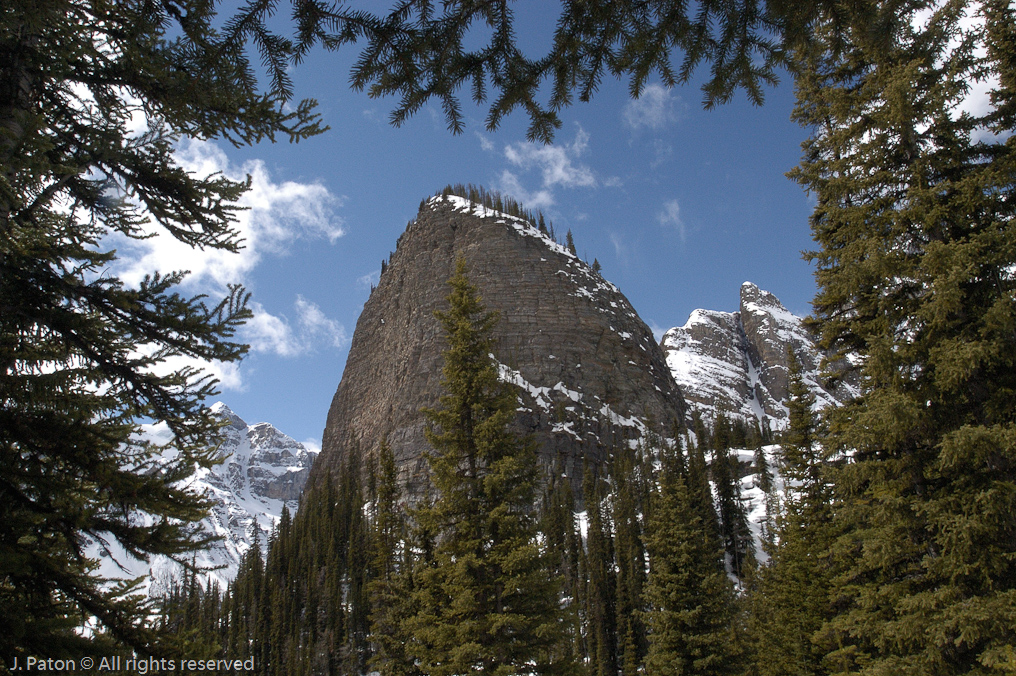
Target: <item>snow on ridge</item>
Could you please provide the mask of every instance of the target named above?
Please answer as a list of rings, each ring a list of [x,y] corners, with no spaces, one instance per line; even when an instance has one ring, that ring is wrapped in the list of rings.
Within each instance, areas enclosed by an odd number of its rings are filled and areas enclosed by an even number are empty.
[[[669,368],[686,398],[708,418],[717,411],[724,410],[749,420],[767,421],[773,430],[784,426],[787,413],[784,390],[788,366],[783,355],[787,346],[792,346],[802,358],[804,381],[816,399],[815,410],[839,404],[840,398],[854,394],[847,385],[834,394],[824,388],[818,369],[820,354],[813,336],[800,318],[789,311],[772,293],[760,289],[750,281],[741,285],[740,311],[733,313],[698,309],[693,311],[684,325],[667,330],[661,341]]]
[[[583,393],[569,388],[561,381],[550,387],[535,386],[523,377],[520,372],[496,360],[495,355],[490,355],[497,365],[499,378],[503,382],[511,383],[530,395],[538,406],[545,412],[550,412],[553,403],[550,397],[550,392],[558,392],[573,403],[580,405],[576,407],[569,406],[566,410],[573,413],[579,418],[589,421],[588,408],[583,403],[584,397]],[[641,438],[649,434],[649,428],[643,419],[635,415],[623,416],[614,411],[607,403],[601,403],[596,412],[599,416],[618,426],[637,429]],[[572,428],[574,421],[552,423],[552,432],[566,433],[581,441],[581,437]]]
[[[576,284],[575,296],[585,298],[591,301],[597,300],[597,294],[608,293],[621,296],[620,292],[616,286],[592,270],[590,266],[578,256],[525,219],[496,210],[463,197],[452,195],[443,196],[439,195],[430,199],[429,204],[436,205],[444,202],[450,204],[455,211],[472,215],[479,218],[493,218],[496,222],[509,226],[519,234],[539,240],[547,249],[565,258],[564,268],[573,268],[571,272],[563,269],[559,271]],[[635,316],[632,306],[619,307],[615,304],[612,309]],[[584,280],[577,279],[580,272]]]
[[[208,409],[231,423],[222,429],[223,439],[219,449],[222,462],[211,468],[199,468],[182,486],[209,497],[213,503],[208,517],[201,522],[204,532],[222,538],[206,549],[193,553],[196,565],[205,570],[203,582],[216,581],[222,588],[235,576],[240,559],[252,546],[255,529],[262,547],[267,547],[268,535],[277,523],[285,505],[294,513],[298,505],[298,496],[316,454],[266,422],[248,425],[220,401]],[[117,545],[115,539],[107,535],[87,542],[86,555],[100,564],[95,574],[108,579],[130,579],[147,576],[142,588],[151,596],[161,595],[182,576],[182,567],[167,556],[153,556],[150,561],[137,560]],[[142,436],[165,446],[162,457],[167,461],[176,456],[177,450],[170,445],[163,422],[143,426]]]

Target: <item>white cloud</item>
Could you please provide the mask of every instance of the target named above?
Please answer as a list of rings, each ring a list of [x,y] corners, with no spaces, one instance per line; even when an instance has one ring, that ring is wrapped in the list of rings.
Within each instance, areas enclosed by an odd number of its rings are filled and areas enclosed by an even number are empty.
[[[512,196],[527,208],[536,209],[546,209],[554,204],[554,198],[551,190],[543,189],[531,192],[524,188],[516,175],[512,172],[506,169],[502,173],[497,186],[501,192]]]
[[[129,285],[137,285],[146,275],[186,270],[190,272],[182,284],[186,293],[205,293],[213,299],[226,297],[228,284],[249,284],[254,270],[266,255],[284,255],[295,241],[302,239],[325,239],[333,243],[344,234],[343,221],[333,212],[343,202],[320,183],[274,182],[262,160],[252,160],[239,167],[232,166],[223,150],[213,142],[186,140],[175,152],[176,160],[184,170],[201,177],[220,174],[233,180],[242,180],[250,174],[252,187],[238,202],[245,210],[236,213],[237,222],[233,224],[243,242],[243,248],[238,253],[212,249],[198,249],[182,243],[152,223],[146,227],[147,239],[131,239],[112,234],[104,244],[117,250],[118,258],[109,271]],[[250,344],[253,352],[264,352],[289,357],[313,351],[319,345],[341,346],[346,340],[344,329],[339,323],[326,317],[317,306],[298,296],[295,304],[297,321],[295,328],[284,318],[273,315],[258,303],[251,303],[253,316],[241,330],[239,339]],[[182,356],[167,360],[158,367],[159,372],[189,366],[201,369],[217,378],[224,389],[242,390],[244,386],[240,365],[233,363],[205,362]]]
[[[369,289],[376,286],[379,282],[381,271],[379,268],[357,278],[356,284],[358,288]]]
[[[479,132],[473,132],[479,140],[481,147],[482,151],[488,152],[493,151],[495,147],[493,142],[485,136]]]
[[[624,108],[622,114],[624,122],[630,129],[635,130],[643,127],[655,130],[660,130],[670,123],[676,120],[674,105],[676,98],[671,90],[657,84],[649,84],[643,91],[640,97],[629,102]]]
[[[686,240],[686,230],[685,225],[680,216],[679,202],[675,199],[664,203],[662,211],[658,213],[657,219],[661,225],[672,227],[677,230],[682,241]]]
[[[620,262],[624,265],[628,264],[630,259],[629,248],[627,244],[619,233],[613,232],[610,235],[610,239],[615,251],[615,255]]]
[[[332,244],[345,233],[342,220],[332,210],[342,204],[342,199],[332,195],[326,187],[317,183],[273,182],[263,162],[259,160],[248,161],[241,168],[231,167],[224,152],[213,142],[190,140],[177,151],[176,158],[184,169],[198,176],[209,176],[218,172],[232,180],[241,180],[249,173],[252,181],[251,188],[238,203],[247,210],[238,212],[235,226],[243,241],[243,248],[237,253],[208,248],[197,249],[179,241],[153,224],[149,228],[150,238],[139,240],[113,237],[110,243],[118,247],[120,257],[112,271],[129,285],[136,285],[148,273],[190,270],[184,284],[189,287],[221,294],[229,283],[244,283],[265,253],[282,254],[296,240],[325,238]]]
[[[301,334],[308,345],[317,342],[326,342],[335,347],[342,347],[348,340],[344,327],[335,320],[327,318],[317,305],[298,295],[295,305],[301,330]]]
[[[505,146],[504,157],[520,172],[539,172],[540,188],[535,190],[526,189],[519,174],[506,168],[502,173],[497,186],[501,191],[513,196],[528,208],[547,208],[555,203],[553,189],[558,186],[566,188],[595,187],[599,183],[592,169],[577,160],[588,150],[589,135],[579,126],[571,144],[547,145],[525,142],[518,142]]]
[[[300,342],[286,319],[270,314],[258,303],[252,304],[253,317],[248,320],[243,330],[243,339],[249,343],[253,352],[265,352],[287,357],[296,356],[303,351]]]
[[[587,150],[589,135],[579,126],[574,142],[561,146],[530,143],[515,143],[506,147],[505,156],[510,163],[524,170],[537,169],[542,173],[542,187],[549,188],[559,184],[565,187],[593,187],[597,184],[593,172],[589,167],[574,161]]]
[[[652,332],[657,343],[661,343],[663,336],[668,329],[663,328],[659,326],[656,322],[651,319],[649,321],[649,326]]]
[[[333,347],[341,347],[349,341],[344,327],[335,320],[327,318],[317,305],[298,295],[294,305],[296,316],[296,327],[292,325],[287,318],[274,315],[268,312],[258,303],[252,303],[253,318],[244,326],[242,338],[250,344],[252,352],[271,353],[284,357],[294,357],[313,352],[319,345],[327,345]]]

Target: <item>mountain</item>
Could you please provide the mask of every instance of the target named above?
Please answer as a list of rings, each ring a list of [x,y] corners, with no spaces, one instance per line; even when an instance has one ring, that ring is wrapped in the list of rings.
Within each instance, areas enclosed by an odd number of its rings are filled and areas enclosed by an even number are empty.
[[[820,364],[823,354],[801,318],[793,314],[772,294],[746,281],[741,287],[739,312],[694,310],[684,326],[672,328],[665,333],[661,342],[671,372],[689,405],[701,412],[706,421],[719,412],[734,414],[747,420],[758,419],[776,430],[786,427],[789,374],[787,350],[791,348],[801,365],[804,378],[816,398],[816,408],[839,404],[858,394],[856,382],[845,379],[830,387],[822,376]]]
[[[441,373],[444,336],[433,311],[447,307],[448,281],[458,255],[466,258],[469,277],[488,309],[500,312],[500,321],[494,332],[502,377],[522,388],[515,428],[536,438],[544,465],[565,471],[578,490],[586,463],[601,464],[613,446],[638,440],[650,429],[667,434],[673,421],[685,419],[685,404],[652,333],[620,291],[569,250],[536,227],[531,218],[515,216],[451,194],[425,200],[415,220],[409,223],[358,319],[346,365],[328,414],[321,455],[312,472],[312,482],[327,473],[338,474],[353,448],[370,456],[384,439],[390,444],[411,502],[429,491],[424,454],[429,447],[424,437],[425,421],[419,409],[436,406],[442,392]]]
[[[223,538],[208,549],[197,553],[195,561],[200,567],[217,569],[206,574],[206,578],[217,580],[223,588],[235,575],[240,558],[252,546],[255,522],[261,546],[266,546],[269,534],[280,516],[284,504],[294,513],[316,454],[266,422],[249,425],[220,401],[209,408],[228,423],[223,429],[223,441],[220,447],[223,462],[210,469],[198,469],[187,484],[215,500],[210,515],[203,522],[204,529]],[[136,560],[114,544],[92,541],[87,548],[90,557],[100,561],[98,574],[111,578],[132,578],[151,573],[147,584],[149,595],[160,595],[172,580],[181,576],[181,567],[167,557],[157,556],[149,562]],[[172,438],[163,424],[145,426],[145,435],[156,444],[164,445]],[[162,456],[168,459],[176,453],[170,447]]]

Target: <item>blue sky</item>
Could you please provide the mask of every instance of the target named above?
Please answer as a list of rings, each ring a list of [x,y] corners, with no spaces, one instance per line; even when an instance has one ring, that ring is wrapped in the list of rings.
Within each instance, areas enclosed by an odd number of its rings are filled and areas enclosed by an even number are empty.
[[[794,92],[789,79],[768,92],[765,107],[752,107],[743,95],[716,110],[704,111],[696,84],[671,90],[652,84],[638,101],[630,100],[625,82],[606,81],[592,101],[563,111],[563,125],[551,147],[525,143],[525,118],[515,114],[494,134],[483,129],[484,108],[470,108],[465,133],[451,136],[437,106],[430,106],[397,130],[386,122],[394,102],[351,91],[346,83],[353,53],[315,53],[293,72],[297,98],[315,97],[328,132],[309,141],[236,149],[224,143],[184,141],[178,151],[179,160],[192,171],[252,175],[254,183],[241,224],[248,246],[240,255],[188,251],[163,238],[122,246],[118,272],[130,281],[150,269],[191,269],[185,290],[220,295],[228,282],[243,282],[252,293],[256,317],[241,336],[253,345],[250,356],[237,367],[212,367],[222,379],[220,398],[249,422],[268,421],[300,441],[319,443],[331,399],[339,382],[357,318],[385,259],[423,199],[451,183],[475,183],[513,195],[528,206],[542,208],[561,239],[570,228],[581,256],[601,261],[604,276],[616,284],[656,333],[685,322],[694,308],[736,311],[740,284],[747,279],[776,294],[793,313],[808,314],[815,287],[810,266],[800,256],[811,244],[807,220],[813,203],[801,188],[783,175],[797,164],[807,131],[789,120]],[[526,39],[538,44],[551,21],[539,21],[538,12]]]

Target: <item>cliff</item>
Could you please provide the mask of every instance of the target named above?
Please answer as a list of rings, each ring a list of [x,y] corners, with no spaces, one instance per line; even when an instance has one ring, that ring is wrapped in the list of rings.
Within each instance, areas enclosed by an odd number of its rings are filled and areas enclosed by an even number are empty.
[[[528,222],[452,195],[428,199],[401,237],[357,323],[343,375],[329,411],[319,459],[313,467],[311,480],[339,470],[351,449],[358,448],[365,457],[373,454],[384,439],[392,446],[401,481],[412,501],[427,492],[425,421],[419,410],[438,404],[444,338],[433,311],[447,307],[447,284],[457,255],[466,257],[470,277],[488,308],[502,313],[495,334],[502,377],[521,388],[516,430],[535,436],[543,464],[565,471],[578,488],[586,463],[601,464],[615,445],[639,439],[651,428],[666,434],[673,421],[685,418],[685,404],[653,335],[622,294],[583,261]]]
[[[740,288],[739,312],[695,310],[685,325],[667,330],[661,342],[671,371],[689,405],[701,411],[707,421],[718,411],[733,414],[749,420],[753,418],[766,422],[774,430],[786,427],[789,377],[788,349],[792,350],[801,364],[803,377],[816,399],[816,409],[839,404],[857,395],[858,389],[854,380],[842,381],[831,387],[823,375],[821,365],[823,354],[801,318],[792,314],[774,295],[747,281]]]

